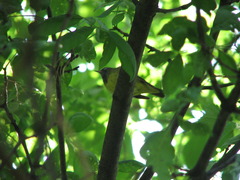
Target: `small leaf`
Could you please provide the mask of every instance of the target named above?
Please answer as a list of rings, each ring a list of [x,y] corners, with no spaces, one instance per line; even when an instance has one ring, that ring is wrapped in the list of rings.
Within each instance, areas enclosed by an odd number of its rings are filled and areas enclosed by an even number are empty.
[[[118,171],[123,172],[130,173],[134,174],[135,173],[139,170],[145,167],[145,165],[137,161],[133,160],[126,160],[128,161],[123,161],[119,162],[118,169]]]
[[[29,33],[33,35],[33,34],[39,36],[46,36],[54,34],[63,30],[63,24],[65,20],[68,17],[65,15],[61,15],[59,16],[55,16],[57,17],[50,18],[44,21],[39,23],[40,22],[33,22],[33,23],[29,25]],[[83,18],[78,15],[74,15],[66,22],[68,22],[66,26],[64,27],[65,29],[74,25],[80,21]]]
[[[199,0],[201,1],[197,0],[193,0],[192,2],[194,6],[195,6],[203,10],[210,15],[210,11],[215,9],[217,6],[216,2],[214,1],[216,0]]]
[[[50,0],[40,0],[42,1],[36,0],[30,0],[30,5],[34,10],[38,11],[46,9],[49,7]]]
[[[102,18],[108,16],[113,10],[119,6],[120,3],[121,5],[122,1],[118,0],[120,1],[117,1],[109,8],[100,15],[97,17]]]
[[[107,32],[105,32],[107,31],[102,29],[102,28],[96,28],[96,40],[101,43],[104,43],[108,37],[109,36]]]
[[[91,124],[93,120],[92,119],[89,115],[88,115],[84,113],[80,112],[75,114],[69,119],[69,124],[71,128],[74,132],[79,132],[84,130]]]
[[[180,28],[176,29],[174,33],[172,35],[172,41],[171,41],[173,48],[174,49],[178,51],[180,50],[183,45],[185,41],[187,32],[185,28]]]
[[[112,24],[115,26],[117,26],[117,24],[121,22],[124,18],[124,13],[119,13],[121,14],[118,14],[115,16],[114,17],[112,20]]]
[[[111,59],[114,54],[114,53],[116,49],[116,45],[112,39],[108,37],[105,41],[103,48],[103,51],[102,56],[99,63],[99,69],[102,69]]]
[[[172,58],[173,54],[172,52],[168,51],[158,51],[160,52],[156,52],[153,54],[148,55],[144,60],[144,62],[146,62],[150,63],[153,67],[157,67],[168,61],[168,60]]]
[[[212,31],[215,32],[221,30],[230,30],[234,32],[235,27],[238,31],[240,31],[240,27],[239,18],[239,11],[237,14],[232,12],[234,9],[233,8],[228,6],[223,6],[225,7],[220,7],[218,11],[217,12]]]
[[[59,50],[62,52],[68,51],[77,47],[85,41],[92,32],[94,28],[88,27],[83,27],[81,28],[76,30],[76,31],[69,33],[65,35],[61,38],[60,43],[64,46]]]
[[[85,42],[81,44],[82,47],[80,52],[80,56],[83,57],[84,57],[84,58],[87,62],[91,62],[92,60],[96,58],[96,52],[94,48],[94,46],[91,40],[86,40]]]
[[[172,94],[173,93],[177,90],[182,87],[184,83],[183,74],[183,63],[180,55],[179,55],[171,62],[169,64],[163,76],[163,89],[165,94],[168,95]]]
[[[195,52],[189,55],[190,61],[192,62],[190,62],[192,66],[192,69],[194,69],[194,75],[201,78],[204,74],[205,73],[207,68],[208,68],[208,62],[206,58],[208,58],[200,51],[196,51],[198,52]]]
[[[236,63],[232,57],[225,53],[221,51],[219,51],[219,57],[221,61],[221,69],[223,73],[231,82],[235,83],[237,78],[237,68]]]
[[[9,14],[20,11],[21,9],[22,11],[21,5],[21,1],[11,0],[1,0],[0,3],[1,11],[3,16],[3,12]]]
[[[135,55],[132,49],[128,43],[124,40],[117,34],[113,32],[110,31],[109,34],[109,36],[116,45],[119,51],[119,57],[122,64],[122,68],[127,72],[130,77],[130,81],[133,80],[136,75],[136,62]]]
[[[182,107],[181,104],[182,104],[180,100],[176,98],[177,99],[171,99],[173,98],[169,99],[164,100],[164,101],[161,107],[161,111],[164,112],[171,112],[176,111]]]

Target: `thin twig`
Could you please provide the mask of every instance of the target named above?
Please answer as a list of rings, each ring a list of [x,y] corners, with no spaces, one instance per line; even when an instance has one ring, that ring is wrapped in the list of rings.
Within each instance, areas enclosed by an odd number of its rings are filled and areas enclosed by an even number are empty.
[[[176,8],[168,9],[162,9],[158,8],[157,11],[159,13],[165,13],[163,14],[167,13],[176,12],[181,10],[185,10],[189,8],[192,4],[192,2],[189,2],[189,3]]]
[[[56,68],[55,69],[55,72],[52,73],[55,73],[50,76],[55,75],[56,79],[56,84],[57,104],[57,112],[56,117],[58,129],[58,137],[59,145],[60,157],[61,177],[62,180],[67,180],[66,163],[65,151],[64,134],[64,128],[63,122],[64,124],[64,119],[62,105],[62,101],[61,82],[61,74],[59,74],[58,69],[60,64],[59,59],[59,55],[58,50],[62,33],[66,26],[72,16],[74,5],[74,0],[70,0],[69,3],[69,8],[65,18],[62,24],[62,29],[58,38],[56,41],[53,53],[52,62],[52,67]]]
[[[5,111],[6,114],[15,130],[18,135],[19,143],[21,143],[25,152],[29,166],[31,170],[31,173],[32,177],[35,177],[35,172],[30,155],[28,150],[27,145],[25,141],[26,136],[25,135],[17,124],[15,119],[14,118],[13,114],[11,113],[8,107],[8,80],[6,70],[7,65],[6,67],[3,68],[4,74],[4,102],[1,106]]]
[[[208,72],[208,74],[210,78],[212,84],[212,88],[213,88],[218,98],[221,102],[225,102],[226,100],[226,99],[221,90],[221,88],[220,88],[218,83],[216,79],[213,71],[211,67],[210,67],[207,72]]]
[[[226,84],[218,84],[219,88],[223,88],[228,87],[234,85],[233,83],[228,83]],[[202,90],[213,90],[214,89],[213,86],[204,86],[203,85]]]
[[[129,34],[123,31],[119,28],[116,26],[115,25],[112,29],[112,30],[116,30],[117,31],[125,37],[129,37]],[[161,52],[159,50],[152,46],[148,44],[145,44],[145,45],[149,50],[150,53],[152,51],[157,52]]]

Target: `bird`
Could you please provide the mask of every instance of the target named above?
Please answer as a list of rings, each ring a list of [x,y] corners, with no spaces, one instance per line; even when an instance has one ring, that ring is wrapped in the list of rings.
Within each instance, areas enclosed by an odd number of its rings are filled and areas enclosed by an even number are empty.
[[[133,95],[133,97],[140,99],[149,99],[149,97],[141,95],[144,93],[148,93],[162,98],[164,97],[164,94],[162,90],[154,86],[147,82],[142,78],[138,76],[137,75],[136,80]],[[100,73],[101,76],[103,80],[104,84],[108,91],[109,91],[112,93],[114,92],[118,77],[120,69],[120,67],[116,68],[111,68],[107,67],[102,69],[99,71],[95,71],[99,73]]]

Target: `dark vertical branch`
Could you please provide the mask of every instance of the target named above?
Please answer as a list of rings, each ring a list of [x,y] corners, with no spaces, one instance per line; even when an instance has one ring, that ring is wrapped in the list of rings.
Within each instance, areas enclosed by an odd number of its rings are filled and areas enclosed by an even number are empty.
[[[100,162],[98,175],[97,180],[112,180],[116,178],[118,160],[119,158],[122,142],[126,126],[127,119],[132,98],[134,82],[129,82],[129,77],[121,68],[116,88],[114,93],[111,111],[109,119],[109,123],[107,129],[104,141],[102,153]],[[137,63],[137,67],[139,66],[146,41],[152,21],[158,6],[158,0],[142,0],[137,3],[136,10],[128,42],[132,48],[134,52],[136,59]]]
[[[238,101],[240,94],[240,72],[238,72],[237,77],[238,75],[237,81],[235,86],[231,92],[229,97],[227,98],[224,97],[213,75],[212,69],[211,68],[208,72],[210,76],[213,88],[214,88],[216,94],[220,100],[221,102],[221,109],[218,115],[212,130],[211,135],[208,140],[195,166],[189,173],[190,177],[194,180],[205,179],[207,178],[207,174],[205,172],[207,168],[208,164],[221,136],[227,121],[231,113],[235,111],[236,107],[236,102]],[[204,39],[202,25],[200,20],[201,18],[200,10],[197,6],[197,22],[200,42],[203,54],[206,56],[206,60],[209,60],[209,50],[206,45]]]
[[[52,62],[52,68],[54,68],[50,70],[50,76],[54,76],[55,74],[56,80],[56,86],[57,108],[56,117],[58,129],[58,139],[59,145],[60,159],[61,175],[61,179],[63,180],[67,180],[66,165],[65,149],[64,132],[64,118],[62,106],[63,106],[62,101],[61,82],[61,73],[59,70],[60,66],[59,59],[59,55],[58,50],[62,33],[62,31],[61,31],[58,39],[56,39],[53,53]],[[74,0],[69,0],[69,8],[65,18],[62,24],[62,25],[61,29],[64,30],[72,16],[74,4]],[[49,15],[51,15],[51,12],[49,8],[48,11]],[[54,34],[53,39],[54,40],[55,39],[55,35]]]
[[[59,146],[60,156],[60,162],[61,172],[62,180],[67,180],[66,165],[65,150],[64,135],[64,131],[63,126],[64,128],[63,122],[64,124],[64,119],[62,105],[62,101],[61,84],[61,79],[60,75],[57,74],[56,81],[56,86],[57,104],[57,112],[56,119],[57,117],[58,135]]]
[[[229,97],[222,105],[221,111],[219,113],[216,121],[213,128],[211,135],[208,140],[201,154],[197,163],[193,169],[189,172],[190,176],[194,179],[198,179],[200,177],[205,177],[205,171],[212,154],[214,151],[220,138],[223,131],[226,123],[230,115],[236,108],[236,101],[237,103],[239,96],[240,98],[240,74],[239,72],[236,84],[236,85],[231,92]]]

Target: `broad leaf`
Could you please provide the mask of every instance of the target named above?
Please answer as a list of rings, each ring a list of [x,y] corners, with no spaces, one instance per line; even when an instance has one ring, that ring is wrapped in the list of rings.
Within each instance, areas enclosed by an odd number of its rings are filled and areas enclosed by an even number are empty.
[[[130,77],[130,80],[133,80],[136,75],[136,62],[135,55],[132,49],[128,43],[124,40],[117,34],[113,32],[109,31],[111,32],[108,32],[111,39],[111,41],[113,41],[117,47],[119,52],[119,57],[122,64],[123,69],[127,72]]]
[[[179,55],[171,62],[169,64],[163,76],[163,89],[165,94],[168,95],[172,94],[173,93],[177,90],[182,87],[184,83],[183,78],[183,63],[180,55]]]
[[[147,165],[153,166],[154,171],[158,173],[158,178],[166,180],[171,179],[169,169],[172,165],[174,156],[174,149],[171,144],[171,136],[169,132],[167,131],[164,131],[160,132],[156,132],[152,133],[146,138],[146,142],[145,143],[141,149],[140,154],[141,152],[141,156],[147,160]]]
[[[173,52],[167,51],[157,51],[159,52],[155,52],[154,54],[149,54],[143,61],[143,62],[147,62],[151,64],[153,67],[157,67],[161,65],[171,59],[174,54]]]
[[[102,56],[99,63],[99,69],[102,69],[111,59],[114,54],[114,53],[116,49],[116,45],[114,41],[108,36],[105,41],[104,43]]]
[[[210,11],[215,9],[217,6],[215,0],[199,0],[201,1],[197,0],[193,0],[192,2],[194,6],[195,6],[201,9],[210,15]]]
[[[240,31],[240,24],[238,19],[239,17],[239,11],[238,13],[234,13],[231,11],[236,10],[231,7],[227,6],[223,7],[221,7],[217,12],[215,22],[214,20],[214,25],[212,31],[215,32],[221,30],[230,30],[234,32],[234,29],[238,29],[236,30]]]
[[[93,120],[92,119],[89,115],[88,115],[84,113],[81,112],[74,114],[69,120],[68,122],[71,129],[69,129],[74,131],[72,132],[79,132],[84,130],[91,124]]]
[[[221,51],[219,51],[219,57],[220,61],[221,69],[223,73],[231,82],[235,83],[237,78],[237,68],[236,63],[232,57]]]
[[[62,52],[68,51],[77,47],[81,44],[85,42],[88,37],[92,32],[94,28],[88,27],[83,27],[79,29],[78,29],[75,31],[67,34],[62,37],[60,41],[60,45],[61,44],[64,46],[59,50]]]

